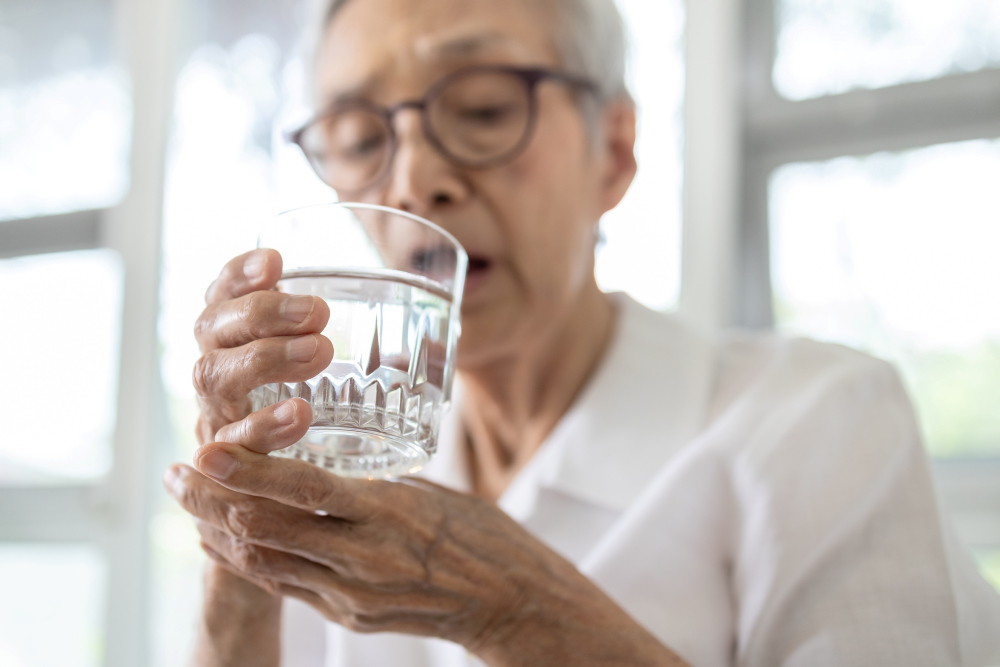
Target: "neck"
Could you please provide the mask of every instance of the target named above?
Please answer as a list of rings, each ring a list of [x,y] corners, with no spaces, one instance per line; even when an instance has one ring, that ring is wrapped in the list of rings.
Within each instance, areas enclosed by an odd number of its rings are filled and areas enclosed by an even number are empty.
[[[516,474],[535,453],[584,387],[602,357],[611,335],[614,316],[612,303],[594,284],[572,306],[559,313],[553,313],[553,325],[542,335],[510,355],[462,372],[466,393],[462,417],[465,427],[473,488],[477,494],[495,501]]]

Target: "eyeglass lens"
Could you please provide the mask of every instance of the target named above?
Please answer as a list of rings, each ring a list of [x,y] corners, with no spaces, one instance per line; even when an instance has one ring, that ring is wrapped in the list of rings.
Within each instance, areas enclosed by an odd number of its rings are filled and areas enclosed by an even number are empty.
[[[427,99],[425,130],[433,136],[428,137],[450,160],[469,166],[484,166],[502,158],[519,147],[530,129],[531,119],[531,100],[529,86],[516,74],[504,72],[473,72],[454,79]],[[387,118],[374,109],[357,107],[343,109],[319,118],[305,130],[300,140],[304,151],[323,180],[336,189],[360,190],[378,179],[391,160],[394,147],[392,129]]]

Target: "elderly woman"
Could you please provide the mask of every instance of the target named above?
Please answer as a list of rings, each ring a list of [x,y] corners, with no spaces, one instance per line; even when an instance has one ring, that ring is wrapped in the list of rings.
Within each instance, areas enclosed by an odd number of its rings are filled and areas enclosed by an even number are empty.
[[[247,392],[261,383],[310,379],[330,363],[333,346],[322,334],[330,314],[323,300],[274,292],[282,257],[264,249],[233,259],[210,289],[196,332],[204,353],[194,372],[202,407],[195,467],[175,466],[166,473],[167,488],[197,519],[209,561],[195,665],[298,665],[754,665],[981,665],[998,657],[1000,618],[997,599],[943,524],[911,407],[891,368],[848,349],[767,335],[710,338],[678,320],[598,289],[593,272],[597,221],[620,201],[634,177],[635,111],[623,84],[624,38],[613,0],[338,0],[329,7],[316,63],[317,121],[361,141],[356,149],[372,156],[370,171],[346,173],[313,154],[322,176],[346,199],[384,204],[432,219],[454,234],[470,253],[455,404],[443,427],[439,452],[419,478],[391,482],[343,479],[301,461],[266,456],[301,439],[310,423],[310,407],[296,398],[250,415]],[[433,115],[449,94],[482,101],[483,123],[519,113],[516,132],[489,154],[477,154]]]

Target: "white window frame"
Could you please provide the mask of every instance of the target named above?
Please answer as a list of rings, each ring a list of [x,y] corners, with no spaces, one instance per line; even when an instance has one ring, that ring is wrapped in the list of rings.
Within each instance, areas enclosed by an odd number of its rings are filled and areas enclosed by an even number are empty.
[[[110,248],[122,256],[124,280],[116,425],[113,444],[113,466],[107,477],[96,483],[54,487],[0,487],[0,543],[86,543],[96,546],[105,557],[108,572],[104,624],[104,667],[132,667],[148,663],[148,525],[162,462],[153,460],[156,452],[165,452],[167,429],[160,382],[157,334],[164,160],[173,88],[177,17],[181,3],[169,0],[115,0],[116,34],[132,84],[133,116],[130,189],[124,200],[114,208],[0,223],[0,256],[10,257],[95,248]]]
[[[711,329],[737,325],[757,330],[773,328],[768,221],[768,188],[770,175],[783,164],[919,148],[947,142],[1000,138],[1000,68],[869,90],[858,90],[798,102],[780,98],[771,81],[775,50],[775,0],[702,0],[687,3],[685,128],[684,245],[680,311]],[[938,459],[932,462],[941,497],[963,541],[972,548],[1000,548],[1000,458],[988,459]]]

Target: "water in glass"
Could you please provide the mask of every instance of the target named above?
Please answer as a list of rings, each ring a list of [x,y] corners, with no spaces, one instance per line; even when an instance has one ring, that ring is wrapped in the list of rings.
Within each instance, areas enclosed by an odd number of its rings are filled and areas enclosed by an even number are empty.
[[[303,459],[345,476],[376,477],[413,472],[421,467],[435,450],[439,420],[450,395],[450,369],[445,368],[449,347],[456,343],[458,332],[449,330],[452,295],[426,279],[394,271],[287,271],[276,287],[281,292],[321,296],[332,312],[324,334],[334,345],[334,357],[328,368],[307,382],[266,384],[250,393],[254,411],[292,397],[304,398],[313,408],[313,422],[304,440],[276,454]]]

